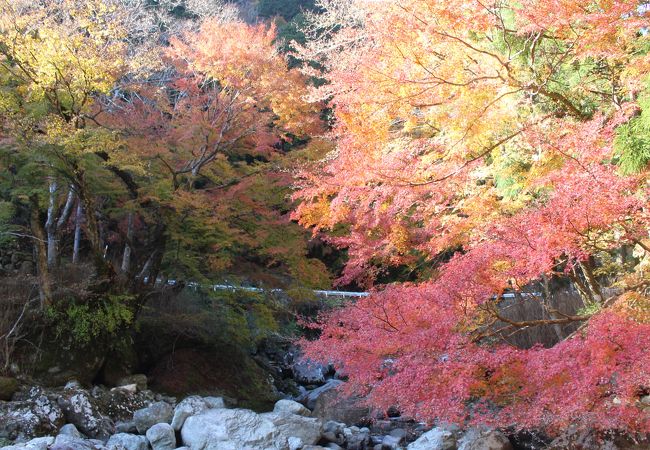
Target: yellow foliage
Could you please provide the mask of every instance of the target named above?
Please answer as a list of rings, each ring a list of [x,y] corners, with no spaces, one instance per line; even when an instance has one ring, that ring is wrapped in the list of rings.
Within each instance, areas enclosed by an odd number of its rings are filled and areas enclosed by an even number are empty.
[[[617,299],[612,309],[618,313],[638,323],[646,324],[650,324],[650,297],[644,295],[634,291],[626,293]]]

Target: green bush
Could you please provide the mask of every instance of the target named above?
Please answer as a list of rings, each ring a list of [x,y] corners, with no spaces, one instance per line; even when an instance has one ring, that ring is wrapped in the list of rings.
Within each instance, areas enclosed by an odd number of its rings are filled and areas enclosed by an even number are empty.
[[[108,295],[99,299],[81,303],[73,300],[66,303],[49,307],[46,311],[46,317],[51,323],[58,337],[69,336],[77,343],[83,345],[99,339],[109,339],[117,336],[123,330],[133,324],[134,314],[129,304],[134,298],[127,295]]]

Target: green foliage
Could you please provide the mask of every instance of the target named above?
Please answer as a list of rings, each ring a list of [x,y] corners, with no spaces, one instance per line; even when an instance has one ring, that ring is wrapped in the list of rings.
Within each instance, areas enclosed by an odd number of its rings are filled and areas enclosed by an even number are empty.
[[[577,312],[578,315],[592,315],[598,313],[602,308],[602,304],[601,304],[597,302],[592,302],[584,305],[584,307],[579,309]]]
[[[303,10],[314,9],[315,5],[314,0],[260,0],[258,6],[259,10],[259,14],[261,17],[268,18],[276,16],[280,16],[287,20],[291,20]]]
[[[133,323],[134,315],[132,310],[127,304],[133,300],[133,296],[123,295],[109,295],[102,298],[85,303],[69,302],[66,306],[58,305],[48,308],[45,312],[46,316],[52,324],[58,337],[69,336],[77,343],[83,345],[99,339],[108,339],[118,336],[122,330]]]
[[[618,127],[614,145],[621,170],[624,174],[630,174],[639,172],[646,168],[650,162],[650,92],[646,91],[639,99],[639,104],[641,109],[639,115],[635,117],[626,123]]]
[[[15,212],[15,207],[12,203],[0,200],[0,245],[5,245],[15,240],[13,235],[10,234],[12,230],[11,221],[14,216]]]

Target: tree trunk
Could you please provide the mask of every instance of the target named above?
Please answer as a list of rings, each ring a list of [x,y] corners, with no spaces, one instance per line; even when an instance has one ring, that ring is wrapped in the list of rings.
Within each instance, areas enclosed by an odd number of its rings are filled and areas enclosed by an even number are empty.
[[[132,253],[131,244],[133,239],[134,227],[133,220],[134,222],[133,213],[129,212],[128,216],[127,229],[127,241],[125,245],[124,250],[122,261],[121,268],[122,273],[128,273],[130,269],[131,263],[131,251]]]
[[[47,212],[47,219],[45,225],[45,229],[47,236],[47,264],[49,268],[53,268],[55,265],[57,257],[56,234],[55,205],[56,201],[56,193],[58,189],[57,183],[54,179],[50,179],[49,186],[49,202]]]
[[[39,280],[39,292],[41,303],[41,307],[45,307],[50,305],[52,301],[52,287],[47,258],[46,235],[40,221],[38,199],[34,194],[30,199],[31,204],[30,221],[32,232],[34,236],[37,267],[37,273]]]
[[[600,285],[593,273],[591,261],[588,260],[584,262],[580,262],[580,266],[583,272],[585,277],[586,283],[588,287],[592,293],[594,300],[598,303],[602,303],[604,299],[603,296]]]
[[[81,237],[81,226],[83,215],[83,211],[81,201],[78,201],[75,216],[75,230],[74,234],[73,255],[72,260],[73,264],[78,264],[79,262],[80,245]]]
[[[549,283],[549,279],[546,275],[542,275],[543,293],[543,310],[545,314],[550,318],[555,320],[559,318],[557,314],[550,310],[554,307],[551,304],[552,296]],[[555,323],[552,326],[558,340],[559,341],[563,339],[563,333],[562,328],[559,324]]]
[[[98,276],[113,279],[116,275],[114,267],[104,257],[105,252],[102,244],[102,240],[100,236],[100,225],[96,213],[95,201],[86,185],[84,175],[82,172],[78,177],[78,195],[85,213],[86,235],[91,248],[94,263]]]

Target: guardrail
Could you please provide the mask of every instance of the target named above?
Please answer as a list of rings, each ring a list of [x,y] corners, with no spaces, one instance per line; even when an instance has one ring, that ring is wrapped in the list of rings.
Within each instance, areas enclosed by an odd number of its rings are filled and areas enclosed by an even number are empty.
[[[254,287],[240,286],[225,284],[204,285],[194,282],[187,282],[186,286],[194,288],[203,287],[210,289],[214,291],[221,290],[229,290],[233,291],[238,290],[252,292],[260,292],[281,293],[286,291],[278,288],[268,289]],[[313,294],[330,297],[360,298],[370,296],[369,292],[342,291],[330,290],[312,290]],[[526,297],[542,297],[542,293],[538,292],[522,292],[518,293],[504,293],[499,296],[502,298],[515,298],[517,294]],[[167,280],[166,284],[173,285],[177,285],[177,280]]]
[[[212,289],[213,291],[222,290],[228,290],[233,291],[237,290],[251,292],[261,292],[280,293],[285,292],[285,290],[276,288],[271,289],[267,289],[255,287],[240,286],[225,284],[203,285],[196,282],[188,282],[184,285],[195,289],[201,287]],[[312,290],[313,294],[330,297],[362,298],[371,294],[368,292],[341,291],[333,290]],[[166,284],[173,285],[171,286],[178,284],[177,280],[166,280]],[[160,282],[163,280],[158,280],[156,281]]]

